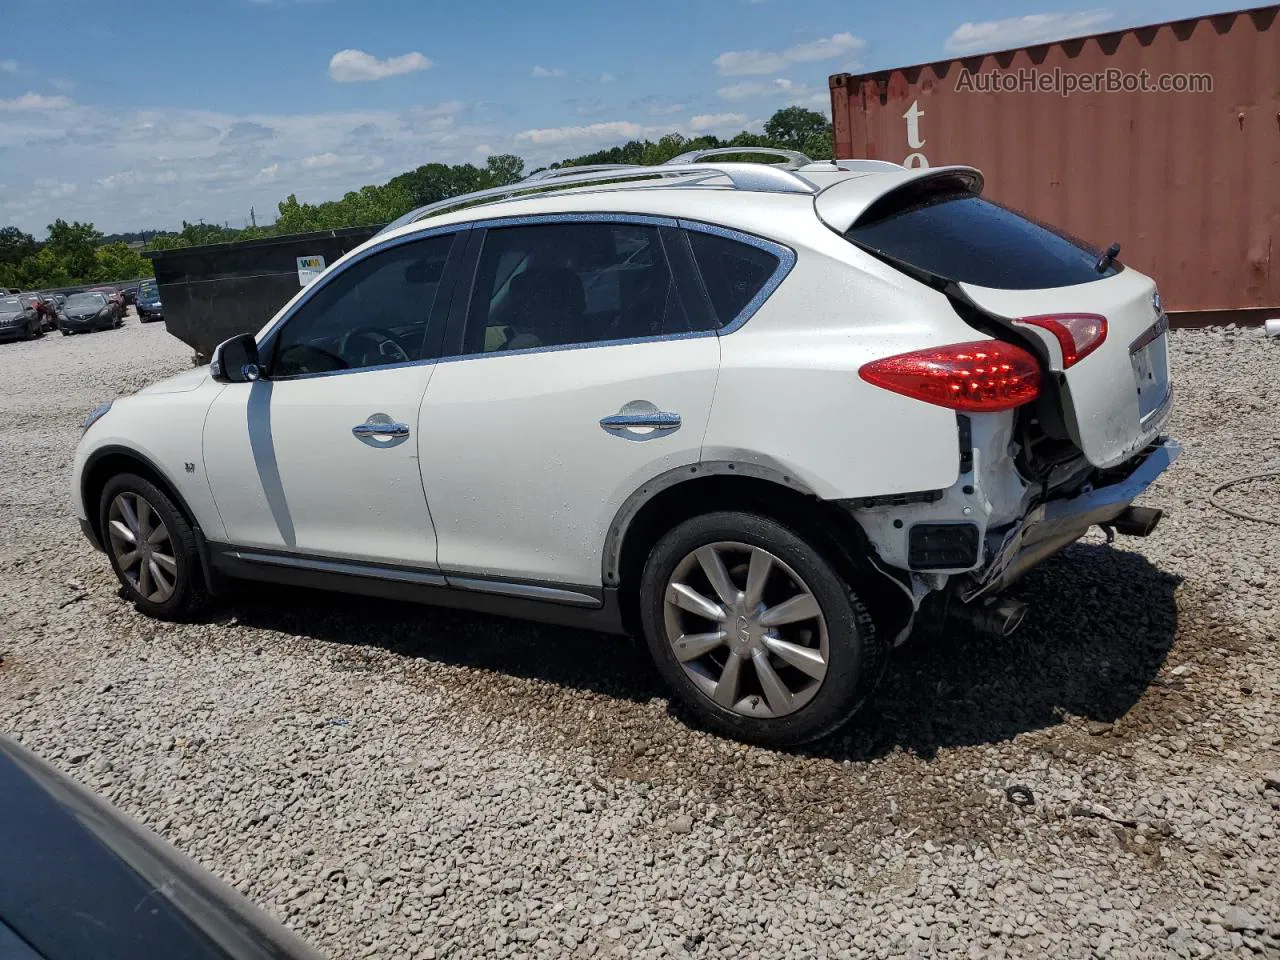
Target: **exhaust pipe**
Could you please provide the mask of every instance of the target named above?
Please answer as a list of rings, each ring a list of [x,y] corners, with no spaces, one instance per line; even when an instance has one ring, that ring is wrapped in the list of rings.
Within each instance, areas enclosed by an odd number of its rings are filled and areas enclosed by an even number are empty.
[[[1002,638],[1012,635],[1022,624],[1028,611],[1028,604],[1009,598],[998,598],[991,603],[962,605],[955,609],[955,615],[980,632]]]
[[[1156,528],[1164,512],[1160,509],[1130,506],[1107,524],[1118,533],[1131,536],[1142,537],[1149,536]]]

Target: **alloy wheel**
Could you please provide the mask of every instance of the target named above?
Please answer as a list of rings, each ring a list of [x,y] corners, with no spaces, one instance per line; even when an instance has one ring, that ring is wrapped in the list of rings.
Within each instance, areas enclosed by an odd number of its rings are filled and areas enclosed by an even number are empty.
[[[826,621],[812,591],[791,567],[766,549],[738,542],[715,542],[698,548],[680,560],[669,578],[664,595],[664,622],[667,640],[686,675],[704,695],[723,708],[754,718],[779,718],[803,708],[817,693],[828,670],[829,647]]]
[[[122,492],[112,500],[108,513],[108,531],[111,548],[121,574],[140,596],[153,603],[164,603],[173,595],[177,582],[177,564],[169,530],[151,504],[136,492]]]

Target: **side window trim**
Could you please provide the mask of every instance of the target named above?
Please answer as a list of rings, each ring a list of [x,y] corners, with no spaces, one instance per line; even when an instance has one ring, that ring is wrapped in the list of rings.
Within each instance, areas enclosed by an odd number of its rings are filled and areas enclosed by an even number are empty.
[[[795,265],[797,258],[795,251],[780,243],[738,230],[699,221],[680,219],[679,224],[683,230],[705,233],[753,246],[770,253],[778,258],[778,267],[756,294],[743,308],[733,320],[720,328],[717,335],[724,336],[731,334],[745,325],[772,295],[789,274]],[[705,279],[702,286],[706,296]]]
[[[390,238],[368,248],[308,287],[300,298],[294,301],[258,341],[259,354],[267,358],[266,369],[270,370],[274,363],[276,346],[280,333],[299,311],[321,290],[353,268],[373,256],[402,245],[443,235],[454,234],[468,238],[472,232],[472,223],[446,225]],[[440,286],[428,320],[428,333],[442,308],[441,299],[451,300],[458,278],[456,262],[467,247],[467,243],[458,244],[456,237],[444,267]],[[372,370],[384,370],[407,366],[436,362],[443,342],[442,335],[432,336],[425,346],[426,356],[409,362],[307,374],[278,378],[282,381],[345,374],[356,374]]]
[[[693,332],[705,335],[719,332],[720,325],[716,317],[712,302],[707,292],[690,245],[687,231],[676,227],[658,229],[677,292]]]

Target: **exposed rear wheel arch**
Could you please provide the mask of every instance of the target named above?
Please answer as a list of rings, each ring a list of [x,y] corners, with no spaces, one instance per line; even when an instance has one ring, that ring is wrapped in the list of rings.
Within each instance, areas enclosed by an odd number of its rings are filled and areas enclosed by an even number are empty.
[[[737,510],[771,518],[787,525],[815,546],[836,567],[849,584],[856,587],[878,582],[884,575],[868,561],[873,551],[861,528],[851,516],[838,506],[806,493],[781,475],[775,480],[766,478],[767,471],[749,464],[697,464],[697,472],[682,467],[673,482],[655,481],[648,486],[658,488],[634,510],[624,507],[611,533],[605,556],[604,583],[618,587],[623,626],[635,636],[640,632],[639,585],[647,558],[658,541],[670,530],[693,517],[720,511]],[[900,589],[885,583],[876,588],[862,590],[864,600],[879,624],[892,635],[909,621],[911,612]]]

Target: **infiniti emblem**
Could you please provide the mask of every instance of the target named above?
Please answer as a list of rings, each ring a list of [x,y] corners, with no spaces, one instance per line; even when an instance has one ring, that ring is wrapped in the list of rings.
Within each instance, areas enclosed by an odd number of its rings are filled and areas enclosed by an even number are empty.
[[[749,622],[746,617],[740,616],[736,622],[739,639],[746,642],[750,637],[750,627]]]
[[[1153,293],[1152,298],[1152,305],[1157,317],[1158,317],[1164,314],[1161,296],[1158,291]]]

